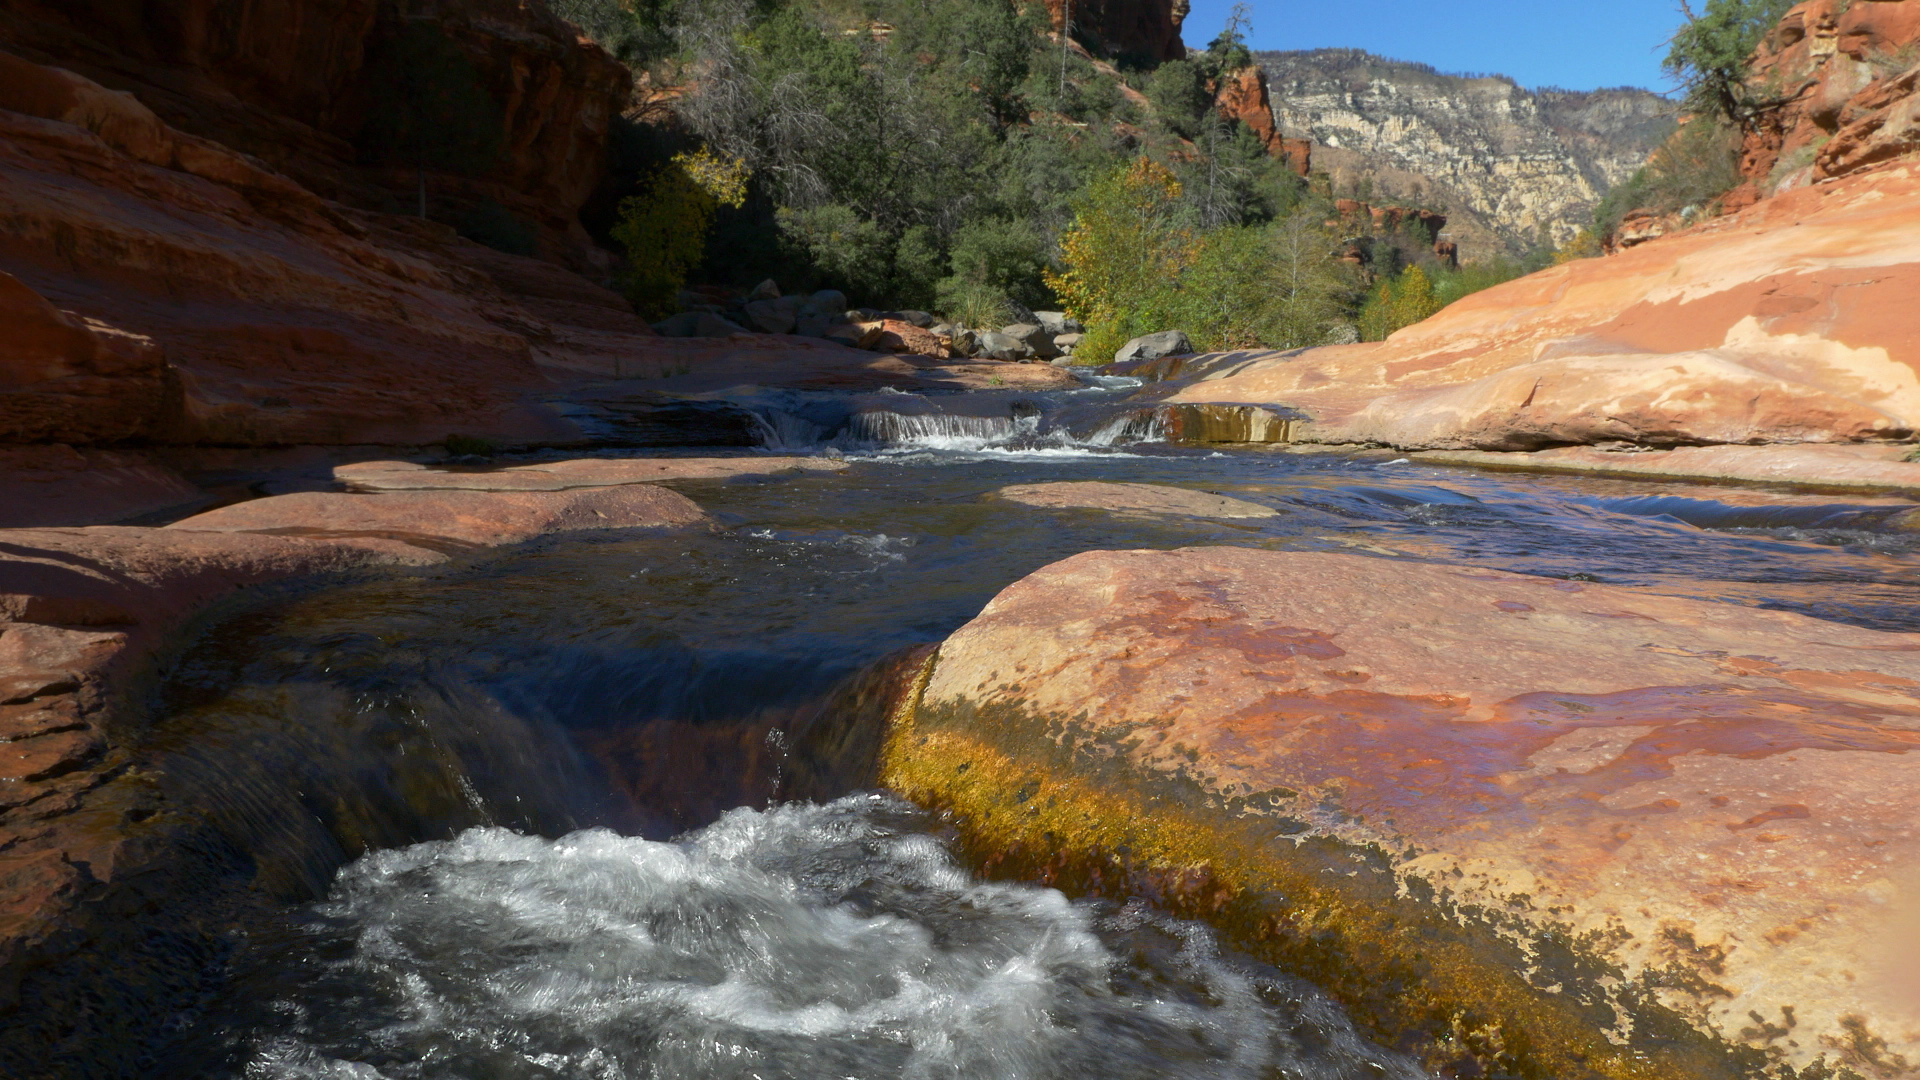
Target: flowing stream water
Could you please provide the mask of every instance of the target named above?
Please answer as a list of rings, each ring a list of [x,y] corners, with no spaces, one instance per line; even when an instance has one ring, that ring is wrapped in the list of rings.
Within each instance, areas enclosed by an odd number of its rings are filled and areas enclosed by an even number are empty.
[[[1920,630],[1920,537],[1898,527],[1911,502],[1443,470],[1384,455],[1164,447],[1139,417],[1070,439],[1018,415],[1006,421],[872,419],[837,434],[787,412],[768,426],[850,457],[843,473],[677,485],[715,515],[714,529],[565,536],[410,576],[379,578],[286,597],[215,625],[169,669],[150,758],[165,785],[254,852],[254,890],[280,900],[242,920],[220,973],[157,1075],[280,1078],[665,1078],[1420,1077],[1410,1060],[1363,1039],[1314,988],[1219,949],[1209,931],[1145,909],[1071,900],[1051,890],[979,879],[958,861],[940,820],[860,785],[858,722],[877,663],[950,634],[1011,581],[1080,550],[1221,544],[1463,563],[1790,610],[1882,629]],[[1269,519],[1219,521],[1026,508],[991,496],[1008,484],[1081,479],[1163,483],[1226,494],[1280,510]]]

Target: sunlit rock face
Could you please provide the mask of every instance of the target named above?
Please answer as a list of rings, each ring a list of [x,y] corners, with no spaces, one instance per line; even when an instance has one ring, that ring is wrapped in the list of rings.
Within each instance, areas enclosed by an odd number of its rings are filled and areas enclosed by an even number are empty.
[[[1900,441],[1920,427],[1920,317],[1909,300],[1920,286],[1920,165],[1900,163],[1767,200],[1749,209],[1607,258],[1575,261],[1468,297],[1382,342],[1255,357],[1234,353],[1183,361],[1172,400],[1195,403],[1256,403],[1297,408],[1312,418],[1294,425],[1293,438],[1309,441],[1386,443],[1409,448],[1529,450],[1552,445]]]
[[[1461,77],[1352,50],[1256,54],[1269,79],[1274,116],[1281,134],[1313,140],[1316,167],[1332,175],[1342,191],[1368,180],[1377,198],[1428,203],[1447,212],[1463,258],[1476,259],[1539,242],[1542,230],[1563,241],[1584,225],[1593,206],[1611,185],[1625,180],[1672,129],[1671,106],[1650,92],[1628,89],[1581,92],[1524,90],[1505,77]]]
[[[1920,866],[1920,637],[1618,587],[1345,555],[1195,548],[1085,553],[1015,583],[946,643],[888,754],[890,784],[952,810],[984,853],[1073,888],[1145,893],[1228,926],[1247,944],[1321,978],[1383,1035],[1426,1041],[1429,1063],[1462,1076],[1461,1056],[1496,1075],[1699,1078],[1744,1075],[1766,1062],[1845,1065],[1868,1076],[1897,1077],[1920,1056],[1920,1007],[1913,993]]]
[[[1844,175],[1920,151],[1920,52],[1920,3],[1915,0],[1809,0],[1792,8],[1759,48],[1754,59],[1755,85],[1784,100],[1779,107],[1765,111],[1753,121],[1745,142],[1742,169],[1749,182],[1729,199],[1741,206],[1777,192]]]

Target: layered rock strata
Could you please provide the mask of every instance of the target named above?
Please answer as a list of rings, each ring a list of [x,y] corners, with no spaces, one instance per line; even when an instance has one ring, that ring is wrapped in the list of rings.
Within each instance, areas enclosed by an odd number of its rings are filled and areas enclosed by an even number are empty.
[[[1753,63],[1755,95],[1778,102],[1755,118],[1747,137],[1741,166],[1749,184],[1728,199],[1736,208],[1782,190],[1844,175],[1920,151],[1920,4],[1914,0],[1811,0],[1793,7],[1759,49]]]
[[[1442,1074],[1693,1080],[1840,1068],[1877,1079],[1909,1076],[1920,1057],[1920,836],[1913,824],[1920,811],[1920,636],[1864,630],[1789,614],[1513,574],[1343,555],[1207,549],[1084,553],[1014,584],[944,644],[896,722],[883,769],[888,785],[948,811],[986,865],[1082,892],[1144,897],[1224,927],[1236,944],[1321,982],[1378,1036],[1414,1048]]]
[[[587,266],[605,260],[593,252],[576,216],[604,175],[608,130],[631,94],[631,76],[622,65],[540,4],[515,0],[418,0],[399,6],[367,0],[281,0],[259,5],[196,0],[156,8],[127,0],[11,0],[0,9],[0,46],[26,59],[67,68],[116,91],[131,92],[172,126],[249,155],[330,199],[366,209],[403,210],[415,206],[419,180],[409,162],[387,166],[370,153],[366,124],[376,114],[405,107],[392,96],[408,75],[395,67],[409,62],[444,79],[468,80],[485,101],[474,121],[492,128],[492,158],[461,174],[439,169],[428,181],[436,215],[449,221],[485,201],[534,228],[547,255]],[[423,34],[440,43],[446,55],[410,56],[404,49]],[[456,94],[463,86],[426,88],[422,93]]]
[[[621,297],[553,264],[485,249],[432,222],[362,212],[328,200],[220,144],[172,128],[135,98],[63,71],[0,54],[0,208],[9,225],[0,239],[0,314],[24,346],[0,359],[0,442],[158,443],[231,446],[425,444],[460,435],[507,444],[574,444],[600,434],[574,417],[606,405],[609,379],[635,393],[704,393],[739,385],[957,388],[1006,380],[1074,386],[1071,374],[1049,371],[1001,375],[1011,365],[870,354],[821,341],[754,335],[719,340],[658,338]],[[658,413],[663,401],[604,408]]]
[[[1527,91],[1506,78],[1454,76],[1352,50],[1323,50],[1311,52],[1259,52],[1255,58],[1267,75],[1275,123],[1282,133],[1311,140],[1316,161],[1342,194],[1369,188],[1374,198],[1430,205],[1447,213],[1463,258],[1474,260],[1534,246],[1544,234],[1561,243],[1587,224],[1593,208],[1609,187],[1630,177],[1672,129],[1671,107],[1658,96],[1643,90]]]

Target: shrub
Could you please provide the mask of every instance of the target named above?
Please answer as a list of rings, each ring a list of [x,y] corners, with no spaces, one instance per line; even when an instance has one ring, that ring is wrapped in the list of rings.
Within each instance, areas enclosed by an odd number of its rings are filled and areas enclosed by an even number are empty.
[[[965,224],[954,234],[949,257],[950,274],[939,282],[937,305],[941,311],[971,327],[1001,325],[979,317],[993,310],[1006,313],[1009,299],[1029,308],[1044,308],[1052,299],[1043,279],[1049,264],[1048,242],[1028,221],[997,217]],[[958,313],[961,307],[969,311],[966,317]]]
[[[1569,241],[1554,251],[1552,259],[1554,265],[1561,265],[1578,260],[1603,256],[1605,252],[1602,240],[1591,228],[1583,228]]]
[[[708,227],[719,206],[740,207],[745,201],[748,176],[744,163],[701,151],[679,154],[647,184],[642,193],[624,200],[612,237],[625,248],[629,262],[623,281],[627,295],[644,317],[660,317],[673,311],[675,294],[685,285],[689,270],[698,265],[704,255]]]
[[[1061,271],[1047,273],[1046,280],[1068,311],[1088,326],[1089,338],[1081,345],[1094,359],[1102,359],[1133,335],[1167,328],[1136,329],[1171,316],[1171,292],[1176,281],[1195,256],[1195,236],[1180,212],[1181,185],[1168,169],[1144,157],[1093,182],[1077,203],[1074,221],[1062,238]]]
[[[672,0],[547,0],[553,13],[571,22],[627,66],[637,68],[667,55],[673,48],[672,27],[675,13]]]
[[[1184,59],[1163,62],[1153,73],[1148,83],[1146,94],[1155,111],[1155,116],[1167,129],[1184,138],[1190,138],[1199,132],[1202,120],[1212,104],[1200,67]]]
[[[1682,126],[1629,181],[1610,190],[1596,208],[1593,232],[1604,237],[1614,235],[1627,215],[1639,209],[1662,215],[1684,212],[1693,207],[1695,213],[1709,213],[1712,202],[1741,183],[1740,160],[1741,138],[1737,128],[1708,117],[1699,117]]]
[[[1395,277],[1382,278],[1377,282],[1359,316],[1359,328],[1364,341],[1382,341],[1398,330],[1424,320],[1439,311],[1445,305],[1435,291],[1433,280],[1422,267],[1414,264]]]
[[[1191,227],[1192,211],[1182,203],[1182,187],[1168,170],[1145,158],[1092,184],[1063,240],[1062,269],[1047,277],[1068,311],[1089,327],[1075,357],[1102,362],[1133,336],[1169,329],[1183,329],[1199,348],[1293,348],[1324,343],[1340,321],[1346,284],[1323,224],[1328,212],[1324,206],[1303,207],[1277,221],[1257,226],[1229,226],[1203,232]]]

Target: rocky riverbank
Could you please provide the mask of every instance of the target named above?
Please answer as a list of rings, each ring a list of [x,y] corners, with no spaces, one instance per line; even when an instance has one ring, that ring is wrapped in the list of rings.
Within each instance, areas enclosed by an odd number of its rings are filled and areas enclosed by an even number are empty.
[[[213,819],[167,794],[170,753],[156,750],[147,700],[156,663],[188,641],[198,620],[275,587],[431,568],[487,549],[580,530],[696,528],[709,522],[699,505],[659,483],[838,469],[840,462],[764,457],[563,461],[491,471],[446,471],[391,460],[339,471],[359,492],[305,492],[248,501],[158,527],[0,528],[0,1018],[0,1061],[25,1070],[64,1061],[131,1075],[156,1036],[144,1017],[192,998],[237,907],[289,888],[277,878],[330,874],[340,857],[328,836],[260,836],[250,848]],[[422,820],[458,820],[463,798],[457,764],[426,765],[403,784],[405,808],[384,807],[352,777],[371,760],[380,772],[404,766],[343,733],[303,767],[344,799],[342,831],[402,829],[388,820],[411,811]],[[263,745],[196,748],[190,753],[218,772],[244,773],[238,759],[223,765],[221,754],[279,754],[298,739],[292,729]],[[270,803],[293,793],[256,793]]]

